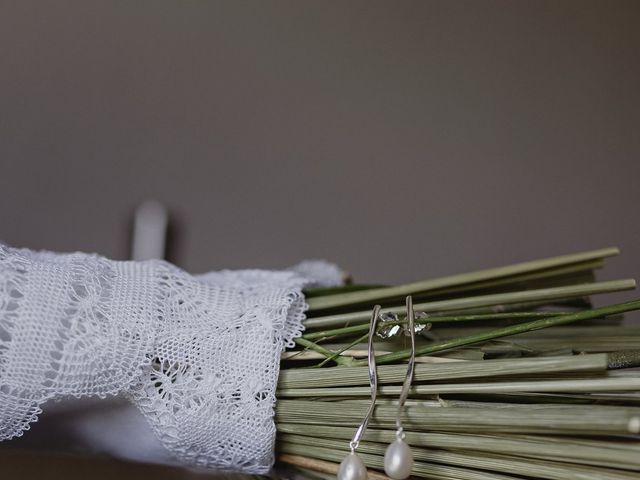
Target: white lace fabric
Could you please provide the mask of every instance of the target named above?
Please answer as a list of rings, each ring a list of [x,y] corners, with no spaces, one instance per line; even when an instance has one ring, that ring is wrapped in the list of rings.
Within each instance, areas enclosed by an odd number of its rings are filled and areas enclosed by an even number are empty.
[[[225,271],[193,276],[164,261],[120,262],[84,253],[60,254],[11,248],[0,244],[0,441],[22,435],[37,418],[45,401],[71,397],[122,395],[131,400],[142,413],[163,445],[180,461],[188,465],[258,474],[268,472],[274,461],[275,426],[273,416],[281,352],[301,333],[306,306],[301,288],[314,284],[331,285],[340,284],[340,271],[332,265],[317,261],[315,280],[313,263],[304,262],[288,271]]]

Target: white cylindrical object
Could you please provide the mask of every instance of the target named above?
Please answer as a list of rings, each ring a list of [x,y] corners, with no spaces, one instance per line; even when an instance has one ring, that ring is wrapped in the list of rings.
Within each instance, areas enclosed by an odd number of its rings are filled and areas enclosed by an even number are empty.
[[[168,213],[165,207],[160,203],[156,201],[145,201],[136,209],[134,221],[132,247],[132,259],[138,261],[153,259],[163,259],[165,256],[165,247],[168,222]]]

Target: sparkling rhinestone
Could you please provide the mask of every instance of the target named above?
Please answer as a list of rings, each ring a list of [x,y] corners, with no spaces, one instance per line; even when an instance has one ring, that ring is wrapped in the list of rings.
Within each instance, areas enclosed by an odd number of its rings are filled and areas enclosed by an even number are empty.
[[[385,323],[396,322],[399,320],[398,316],[392,312],[385,312],[379,315],[379,319],[381,323],[380,327],[377,329],[376,334],[381,338],[386,339],[398,334],[402,328],[398,325],[385,325]]]
[[[378,329],[376,333],[380,338],[386,339],[394,336],[398,334],[402,329],[399,325],[386,325],[388,326],[383,326]]]
[[[379,317],[380,321],[385,322],[398,321],[399,319],[398,315],[392,312],[384,312],[379,315]]]

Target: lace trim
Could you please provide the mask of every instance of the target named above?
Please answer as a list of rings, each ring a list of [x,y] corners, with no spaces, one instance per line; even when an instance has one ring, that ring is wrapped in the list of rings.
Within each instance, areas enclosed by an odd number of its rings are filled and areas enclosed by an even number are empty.
[[[272,464],[275,439],[274,408],[281,350],[294,345],[293,339],[302,333],[305,305],[302,287],[327,281],[327,264],[318,263],[319,273],[314,279],[313,268],[306,267],[311,276],[304,278],[294,271],[270,272],[255,270],[209,273],[196,278],[165,262],[115,262],[95,255],[40,253],[0,246],[0,436],[0,441],[21,435],[37,418],[45,401],[70,396],[99,396],[123,394],[138,407],[164,446],[177,458],[186,464],[251,473],[267,473]]]

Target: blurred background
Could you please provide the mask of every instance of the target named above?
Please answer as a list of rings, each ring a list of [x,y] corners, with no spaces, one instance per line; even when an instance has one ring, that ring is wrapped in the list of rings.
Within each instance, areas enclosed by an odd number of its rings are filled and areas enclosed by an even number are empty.
[[[14,246],[65,251],[89,251],[120,259],[128,258],[130,216],[138,202],[152,197],[168,205],[176,227],[171,255],[176,264],[190,271],[250,267],[281,268],[305,258],[325,258],[337,262],[362,282],[399,282],[612,245],[624,251],[602,278],[638,275],[640,264],[640,223],[638,219],[640,164],[640,4],[636,1],[589,2],[581,1],[346,1],[76,1],[42,2],[0,0],[0,239]]]
[[[87,0],[47,2],[0,1],[0,240],[14,246],[63,251],[90,251],[118,259],[129,258],[132,212],[141,201],[154,198],[168,207],[172,219],[171,260],[191,272],[243,267],[282,268],[306,258],[326,258],[349,270],[357,281],[395,283],[614,245],[624,252],[600,278],[637,277],[640,271],[640,188],[640,1],[276,1],[245,1]],[[15,453],[2,460],[16,471],[35,467],[27,453]],[[109,478],[134,469],[91,464],[86,471]],[[84,474],[78,463],[52,466],[60,478]]]

